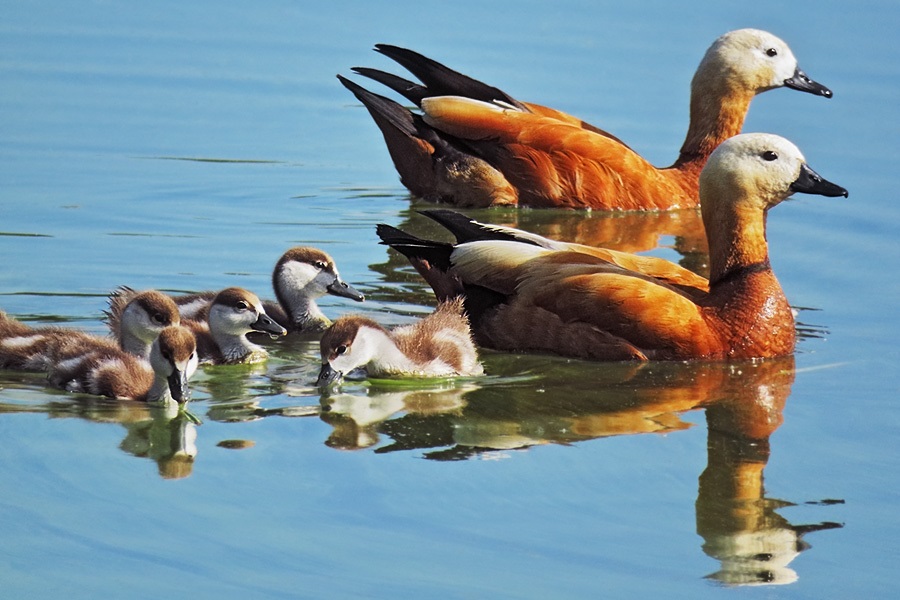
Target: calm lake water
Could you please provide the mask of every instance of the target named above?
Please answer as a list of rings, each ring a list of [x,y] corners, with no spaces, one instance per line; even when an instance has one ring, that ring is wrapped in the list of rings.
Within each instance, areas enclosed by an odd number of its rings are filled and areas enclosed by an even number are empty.
[[[405,261],[376,244],[376,222],[432,233],[398,180],[370,116],[333,77],[357,65],[394,68],[370,48],[381,41],[412,47],[522,98],[564,109],[612,131],[659,165],[672,162],[687,128],[688,81],[708,44],[722,32],[741,27],[765,28],[787,40],[807,74],[836,91],[832,101],[779,89],[755,99],[745,130],[776,132],[796,142],[817,172],[851,190],[849,200],[803,197],[775,209],[768,219],[772,261],[806,333],[794,358],[757,364],[598,365],[544,357],[485,353],[486,377],[454,383],[351,382],[340,395],[321,399],[311,384],[318,368],[315,343],[290,339],[270,344],[272,357],[263,367],[209,367],[196,375],[191,410],[203,424],[158,410],[48,390],[41,374],[0,373],[0,597],[385,598],[718,598],[887,598],[895,588],[900,547],[897,375],[900,152],[900,12],[894,2],[763,2],[667,3],[389,3],[96,2],[4,2],[0,28],[0,308],[31,324],[60,323],[101,333],[106,294],[117,286],[196,291],[241,285],[269,298],[271,268],[285,248],[313,244],[334,255],[345,279],[369,295],[364,305],[329,297],[321,303],[329,316],[361,311],[391,326],[431,310],[431,292]],[[693,213],[636,217],[554,212],[481,211],[473,215],[562,238],[651,252],[703,270],[705,263]]]

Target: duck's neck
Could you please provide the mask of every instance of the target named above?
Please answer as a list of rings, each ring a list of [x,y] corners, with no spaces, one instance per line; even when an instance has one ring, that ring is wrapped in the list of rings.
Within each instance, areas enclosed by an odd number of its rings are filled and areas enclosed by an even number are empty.
[[[716,211],[703,208],[702,215],[708,238],[710,262],[710,283],[711,287],[743,275],[770,269],[766,233],[766,213],[761,211]]]
[[[750,104],[755,94],[747,91],[734,89],[721,82],[713,83],[699,76],[692,84],[692,91],[690,105],[690,121],[689,128],[676,165],[680,166],[696,164],[701,167],[714,149],[724,141],[740,133]]]
[[[286,310],[295,329],[302,331],[311,331],[322,330],[328,327],[331,323],[318,306],[311,298],[303,297],[303,303],[298,302],[288,307]]]
[[[313,298],[300,289],[285,285],[282,289],[276,288],[276,294],[279,304],[286,314],[292,327],[299,331],[324,329],[332,323],[321,311]]]
[[[219,331],[214,331],[211,329],[210,333],[221,353],[223,358],[226,363],[244,362],[256,362],[264,359],[267,355],[267,351],[263,348],[249,341],[245,334],[236,335]]]
[[[167,378],[163,375],[158,373],[154,373],[154,379],[152,385],[145,395],[144,400],[149,403],[160,404],[177,404],[171,395]]]
[[[152,342],[147,342],[142,339],[126,328],[122,328],[119,333],[119,344],[122,349],[130,354],[144,358],[149,358]]]

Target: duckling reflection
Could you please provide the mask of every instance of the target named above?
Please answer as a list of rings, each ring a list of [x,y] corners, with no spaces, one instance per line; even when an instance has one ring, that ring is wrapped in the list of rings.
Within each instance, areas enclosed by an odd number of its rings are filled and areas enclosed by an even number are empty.
[[[465,404],[464,395],[477,386],[469,384],[458,387],[406,390],[380,391],[376,388],[369,388],[367,395],[340,394],[326,395],[321,398],[321,419],[334,428],[325,443],[330,447],[345,450],[357,450],[374,446],[379,442],[378,425],[402,411],[417,418],[460,412]]]
[[[128,432],[119,447],[125,452],[137,457],[148,458],[157,463],[159,475],[165,479],[181,479],[191,475],[195,458],[198,452],[196,444],[197,434],[197,419],[190,414],[171,406],[150,406],[148,410],[148,418],[133,422],[122,423]]]
[[[50,418],[77,418],[97,423],[120,424],[126,429],[126,435],[118,447],[123,451],[138,458],[148,458],[156,462],[159,475],[166,479],[184,478],[192,474],[194,460],[198,453],[196,444],[198,419],[184,408],[173,404],[154,405],[136,401],[118,401],[88,396],[73,396],[60,392],[61,400],[42,403],[12,404],[0,403],[0,412],[6,413],[27,412],[44,412]],[[42,394],[53,393],[41,388]],[[28,388],[28,384],[22,384],[23,390]]]

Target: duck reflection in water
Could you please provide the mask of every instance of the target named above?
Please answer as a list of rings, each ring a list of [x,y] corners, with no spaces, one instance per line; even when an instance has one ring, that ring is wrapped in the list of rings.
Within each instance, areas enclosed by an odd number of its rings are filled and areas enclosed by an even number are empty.
[[[153,459],[157,464],[159,475],[165,479],[181,479],[191,475],[198,450],[196,445],[198,420],[192,415],[169,406],[148,406],[148,417],[135,421],[122,423],[128,432],[119,447],[125,452],[137,457]]]
[[[537,376],[492,387],[490,379],[463,389],[385,391],[374,388],[322,398],[322,419],[335,427],[325,444],[340,449],[374,448],[375,453],[429,449],[423,457],[434,460],[459,460],[508,456],[508,452],[548,443],[568,444],[597,438],[644,433],[666,433],[691,428],[692,424],[682,419],[684,412],[704,409],[707,421],[708,463],[700,478],[696,507],[696,524],[705,554],[720,562],[720,569],[707,577],[727,585],[791,583],[798,576],[788,565],[809,546],[802,537],[813,531],[842,527],[833,521],[797,526],[775,511],[794,504],[766,496],[762,475],[770,454],[769,437],[783,422],[783,411],[795,377],[794,357],[727,363],[684,363],[610,364],[592,374],[593,380],[578,388],[574,371],[586,365],[567,361],[541,361],[541,357],[488,355],[491,373],[532,371]],[[566,396],[554,396],[556,377],[570,381]],[[392,443],[378,446],[381,435],[392,439]]]
[[[794,378],[793,358],[783,361],[771,361],[752,366],[750,379],[733,379],[720,400],[706,407],[708,462],[700,477],[696,509],[697,531],[704,539],[703,552],[720,562],[720,569],[706,577],[726,585],[765,585],[788,584],[798,580],[798,574],[788,566],[800,553],[811,546],[802,538],[808,532],[842,527],[839,523],[825,522],[808,525],[794,525],[775,511],[794,503],[766,497],[762,474],[770,454],[770,436],[783,422],[782,412]]]
[[[375,446],[379,441],[378,426],[400,412],[418,419],[436,415],[459,414],[465,404],[464,395],[477,387],[470,384],[458,387],[452,383],[447,387],[436,387],[432,389],[423,389],[379,391],[377,387],[369,387],[367,396],[344,393],[325,395],[321,398],[321,419],[334,428],[325,443],[330,447],[345,450],[357,450]]]
[[[197,426],[201,421],[184,407],[173,404],[155,405],[137,401],[118,400],[66,394],[64,401],[53,401],[41,404],[14,404],[0,403],[0,413],[29,412],[46,413],[49,418],[78,418],[97,423],[120,424],[125,428],[126,434],[119,446],[122,451],[139,458],[149,458],[157,464],[158,474],[165,479],[179,479],[191,476],[197,452]]]

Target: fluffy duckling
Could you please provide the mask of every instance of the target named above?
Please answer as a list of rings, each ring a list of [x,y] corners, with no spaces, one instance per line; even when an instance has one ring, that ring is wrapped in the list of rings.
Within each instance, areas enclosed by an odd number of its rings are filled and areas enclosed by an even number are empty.
[[[176,325],[163,328],[154,342],[146,360],[122,349],[112,340],[69,329],[54,327],[32,328],[0,312],[0,368],[23,370],[48,371],[50,382],[55,386],[69,391],[152,402],[165,402],[173,400],[181,404],[189,400],[187,381],[197,367],[196,343],[193,334],[185,328]]]
[[[52,326],[33,328],[10,317],[0,310],[0,369],[35,371],[46,371],[57,360],[83,353],[86,349],[115,351],[119,350],[117,344],[112,340],[92,335],[85,332],[67,328]]]
[[[657,168],[611,134],[557,110],[517,100],[499,90],[479,82],[412,51],[380,43],[375,49],[405,67],[425,84],[420,85],[374,69],[354,68],[355,72],[381,82],[419,106],[424,114],[418,115],[339,76],[342,83],[366,106],[381,131],[403,184],[416,196],[463,206],[520,205],[526,206],[615,210],[662,210],[693,207],[698,204],[698,177],[711,152],[723,141],[739,133],[754,95],[784,86],[830,99],[833,92],[805,75],[787,44],[767,31],[743,29],[723,34],[706,52],[692,80],[689,129],[677,160],[668,168]]]
[[[164,293],[153,290],[138,292],[126,286],[121,286],[108,297],[108,308],[105,312],[107,325],[121,348],[135,355],[148,358],[150,353],[151,345],[165,327],[181,324],[178,307],[172,299]]]
[[[488,240],[450,244],[413,238],[397,239],[390,229],[379,229],[383,242],[406,255],[435,291],[439,299],[464,294],[475,337],[481,345],[503,350],[541,352],[598,360],[750,359],[791,354],[796,342],[793,313],[769,262],[765,225],[767,211],[795,192],[847,197],[847,190],[821,178],[807,165],[801,152],[789,141],[771,134],[742,134],[724,142],[712,153],[700,179],[701,211],[709,242],[711,275],[707,291],[696,289],[689,293],[660,278],[579,251],[550,249],[519,240]]]
[[[462,299],[456,298],[440,303],[434,312],[415,323],[387,330],[369,318],[358,316],[340,317],[323,335],[320,346],[323,363],[317,381],[317,386],[327,386],[341,380],[344,374],[358,367],[365,367],[369,376],[441,377],[482,375],[483,371],[472,338],[468,320],[464,312]]]
[[[86,349],[80,354],[56,361],[49,367],[49,379],[52,384],[68,391],[86,393],[120,399],[128,399],[156,403],[168,403],[173,401],[183,405],[191,399],[188,381],[198,366],[195,336],[186,328],[176,325],[164,328],[153,342],[148,360],[144,360],[120,349],[110,350],[106,348]]]
[[[201,361],[205,363],[218,364],[257,363],[266,360],[268,354],[265,349],[247,339],[247,334],[253,332],[263,332],[274,338],[286,335],[286,329],[269,317],[258,297],[244,288],[232,287],[220,291],[208,306],[206,320],[198,321],[184,319],[183,323],[193,332],[197,339],[197,346]]]
[[[348,298],[357,301],[364,301],[364,295],[341,279],[334,260],[324,251],[310,247],[294,247],[285,252],[277,262],[273,271],[272,282],[277,302],[265,301],[263,305],[267,313],[279,324],[291,332],[315,333],[322,331],[332,323],[317,306],[316,300],[327,294]],[[205,320],[210,301],[215,297],[215,292],[202,292],[173,298],[179,306],[182,317],[197,320]]]

